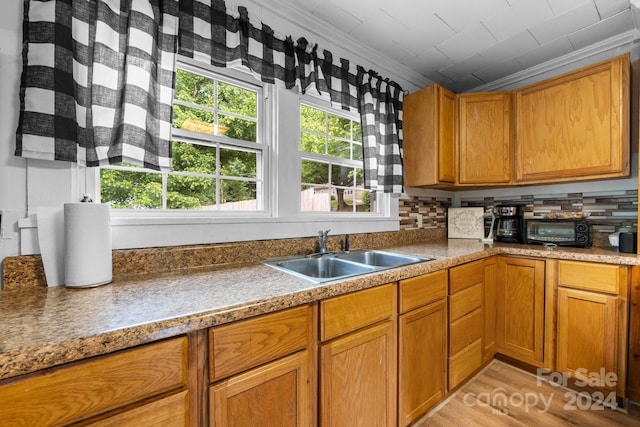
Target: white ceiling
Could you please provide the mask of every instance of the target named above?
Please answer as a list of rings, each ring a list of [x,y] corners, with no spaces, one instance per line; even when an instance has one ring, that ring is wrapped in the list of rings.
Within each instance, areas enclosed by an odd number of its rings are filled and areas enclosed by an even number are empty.
[[[406,67],[431,81],[440,83],[456,92],[463,92],[585,48],[634,29],[637,10],[633,3],[640,0],[321,0],[280,0],[293,8],[331,27],[340,35],[351,39]]]

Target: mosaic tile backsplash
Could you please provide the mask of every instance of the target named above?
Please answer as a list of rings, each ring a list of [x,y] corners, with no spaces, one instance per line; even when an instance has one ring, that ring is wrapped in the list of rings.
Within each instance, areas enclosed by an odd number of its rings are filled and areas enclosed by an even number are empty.
[[[530,218],[541,218],[545,215],[552,212],[589,212],[588,220],[592,227],[593,246],[609,246],[608,235],[623,227],[636,227],[638,220],[638,190],[624,190],[617,192],[591,192],[558,194],[526,195],[511,197],[461,197],[460,207],[483,207],[487,210],[498,204],[518,203],[525,205],[524,212],[525,219]],[[404,230],[424,228],[446,228],[447,222],[446,218],[447,208],[453,205],[450,198],[428,197],[410,197],[406,195],[400,199],[399,211],[401,219],[400,228]]]

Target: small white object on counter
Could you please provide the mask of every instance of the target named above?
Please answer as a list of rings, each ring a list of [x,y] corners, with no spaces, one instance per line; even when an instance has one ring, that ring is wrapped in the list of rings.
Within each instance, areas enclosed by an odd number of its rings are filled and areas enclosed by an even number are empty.
[[[110,217],[110,205],[97,203],[68,203],[64,205],[65,225],[65,287],[92,287],[112,282],[112,251]]]

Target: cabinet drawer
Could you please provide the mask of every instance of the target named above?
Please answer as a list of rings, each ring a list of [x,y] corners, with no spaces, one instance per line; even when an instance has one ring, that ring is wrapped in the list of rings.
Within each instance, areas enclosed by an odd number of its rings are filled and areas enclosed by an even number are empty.
[[[558,261],[558,286],[597,291],[614,294],[618,294],[621,284],[625,284],[628,280],[628,267],[624,266],[568,261]]]
[[[449,296],[449,314],[450,322],[452,322],[480,307],[482,303],[482,283],[478,284]]]
[[[60,425],[79,421],[159,394],[170,390],[183,388],[187,382],[187,337],[180,337],[120,352],[71,365],[50,370],[45,373],[14,382],[0,387],[0,420],[14,420],[16,425],[42,426],[49,425]]]
[[[322,342],[388,318],[395,314],[396,300],[396,288],[394,283],[385,285],[321,301],[320,306],[321,325],[320,330],[320,335]]]
[[[447,270],[440,271],[408,279],[399,281],[400,307],[400,312],[404,313],[415,308],[422,306],[443,298],[447,296]]]
[[[453,355],[466,347],[474,341],[482,337],[483,315],[482,309],[478,308],[472,312],[460,318],[449,325],[449,355]]]
[[[188,391],[186,390],[181,392],[146,404],[140,407],[126,411],[102,420],[88,424],[92,427],[113,427],[111,426],[126,427],[155,426],[185,426],[189,425],[188,409]]]
[[[464,264],[460,266],[454,267],[449,270],[449,294],[453,294],[483,282],[484,280],[484,261],[476,261],[470,263]]]
[[[209,343],[210,355],[209,359],[210,375],[210,380],[214,381],[276,359],[307,347],[310,343],[311,311],[310,306],[302,306],[291,309],[262,316],[210,329],[209,334]]]
[[[449,390],[453,389],[481,367],[482,361],[482,348],[481,339],[478,339],[461,351],[449,358]]]

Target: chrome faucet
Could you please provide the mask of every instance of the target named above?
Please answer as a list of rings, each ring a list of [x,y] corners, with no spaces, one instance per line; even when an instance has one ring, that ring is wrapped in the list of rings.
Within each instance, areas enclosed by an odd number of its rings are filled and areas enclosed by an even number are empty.
[[[329,234],[330,230],[322,231],[321,229],[318,233],[319,241],[319,253],[322,254],[327,252],[326,247],[328,232]]]

